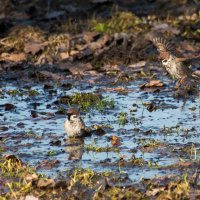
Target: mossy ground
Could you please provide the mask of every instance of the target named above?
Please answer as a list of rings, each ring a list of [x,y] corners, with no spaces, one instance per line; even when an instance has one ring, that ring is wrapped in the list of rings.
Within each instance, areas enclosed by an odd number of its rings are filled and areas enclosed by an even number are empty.
[[[120,187],[118,186],[120,178],[115,177],[113,173],[109,172],[99,173],[95,172],[90,169],[75,169],[74,171],[70,171],[64,180],[55,180],[46,178],[39,174],[37,174],[34,168],[21,162],[21,160],[14,156],[10,155],[1,159],[0,167],[2,180],[0,199],[18,199],[28,195],[36,197],[40,199],[52,198],[61,199],[74,199],[83,197],[93,199],[100,199],[104,198],[115,199],[150,199],[155,197],[156,195],[158,199],[165,199],[169,198],[178,199],[189,198],[192,191],[194,196],[198,197],[198,191],[194,192],[194,188],[198,183],[196,182],[197,174],[192,176],[186,174],[182,177],[171,177],[171,182],[164,178],[152,180],[148,180],[142,181],[146,191],[144,195],[139,186]],[[82,188],[78,195],[78,190]]]

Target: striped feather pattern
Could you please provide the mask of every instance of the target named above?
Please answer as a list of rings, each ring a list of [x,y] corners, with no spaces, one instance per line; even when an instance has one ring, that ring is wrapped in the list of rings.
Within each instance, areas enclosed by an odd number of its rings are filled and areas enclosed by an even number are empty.
[[[174,46],[165,39],[166,38],[160,37],[154,37],[156,38],[152,38],[154,39],[152,40],[154,44],[158,49],[160,51],[175,51],[175,50]]]
[[[180,57],[180,56],[176,51],[175,47],[163,37],[159,36],[155,37],[152,40],[153,43],[157,48],[160,54],[160,58],[163,59],[168,59],[170,55],[174,57],[174,58],[176,57]]]
[[[169,74],[176,79],[188,79],[196,83],[200,83],[200,75],[194,74],[190,67],[191,64],[197,62],[199,63],[200,61],[200,55],[196,56],[192,58],[185,58],[179,55],[174,46],[163,37],[159,35],[160,36],[156,35],[151,38],[151,40],[153,43],[157,48],[159,52],[159,58],[163,59],[162,60],[162,62]]]

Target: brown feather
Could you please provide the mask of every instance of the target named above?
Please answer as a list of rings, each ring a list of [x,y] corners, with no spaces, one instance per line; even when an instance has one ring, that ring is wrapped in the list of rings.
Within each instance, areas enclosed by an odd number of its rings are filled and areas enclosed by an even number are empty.
[[[170,55],[174,56],[175,57],[179,57],[178,53],[176,51],[175,47],[169,42],[164,38],[160,36],[158,36],[153,38],[152,39],[153,44],[157,47],[157,48],[160,54],[159,57],[162,59],[168,59]]]
[[[198,63],[199,65],[200,59],[200,55],[197,56],[189,58],[176,58],[176,61],[179,62],[183,62],[184,64],[189,65]]]
[[[80,110],[76,108],[71,108],[67,110],[67,115],[80,115]]]
[[[176,52],[176,51],[175,47],[171,44],[164,38],[161,36],[156,36],[151,39],[153,43],[157,48],[159,52],[159,58],[164,59],[162,60],[167,60],[167,66],[165,63],[165,67],[171,76],[177,79],[184,79],[186,78],[194,81],[200,83],[200,76],[193,73],[190,67],[191,64],[195,64],[195,62],[199,63],[200,61],[200,55],[190,58],[184,58]]]
[[[166,38],[160,37],[154,37],[156,38],[152,38],[154,39],[152,40],[154,44],[158,49],[160,51],[173,51],[175,50],[174,46],[165,39]]]

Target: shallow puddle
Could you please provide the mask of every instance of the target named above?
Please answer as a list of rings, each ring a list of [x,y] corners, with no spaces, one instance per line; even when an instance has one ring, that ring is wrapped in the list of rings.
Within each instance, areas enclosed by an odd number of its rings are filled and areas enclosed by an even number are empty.
[[[1,141],[0,145],[6,149],[5,154],[15,154],[23,160],[37,167],[38,171],[49,176],[56,176],[61,175],[70,169],[76,167],[91,168],[97,171],[113,171],[123,173],[127,173],[133,182],[137,182],[144,178],[152,178],[156,176],[171,174],[177,172],[162,167],[174,164],[180,160],[192,160],[200,158],[199,150],[200,146],[199,142],[200,136],[200,100],[198,96],[192,96],[186,99],[178,99],[174,98],[170,81],[166,79],[167,85],[157,93],[141,91],[138,87],[144,82],[140,81],[136,81],[129,83],[126,87],[131,91],[124,95],[116,92],[102,92],[103,96],[114,100],[115,104],[115,109],[107,109],[103,112],[92,110],[83,113],[84,122],[89,126],[94,124],[111,126],[113,128],[105,128],[107,134],[101,135],[95,135],[82,139],[73,140],[67,139],[64,128],[65,115],[57,114],[58,106],[54,102],[63,95],[71,95],[77,92],[90,92],[101,91],[106,87],[112,87],[110,83],[106,83],[93,86],[87,85],[81,86],[77,86],[70,90],[66,90],[56,84],[52,90],[45,90],[43,85],[35,85],[27,89],[24,84],[2,83],[2,95],[0,96],[1,136]],[[43,160],[57,160],[60,162],[52,167],[42,166]],[[119,117],[122,112],[127,113],[127,122],[122,126],[119,122]],[[95,148],[100,147],[105,150],[108,147],[113,147],[113,151],[104,152],[92,151],[89,147]],[[120,145],[112,145],[111,136],[117,136],[120,140]],[[138,164],[134,164],[131,161],[134,155],[135,159],[141,158],[145,162]],[[21,96],[8,94],[9,90],[16,91],[21,91]],[[9,104],[16,106],[12,109],[5,112],[5,104]],[[148,102],[155,106],[154,111],[150,112],[148,108]],[[30,96],[30,90],[38,92],[35,96]],[[120,160],[126,162],[124,165],[120,164]]]

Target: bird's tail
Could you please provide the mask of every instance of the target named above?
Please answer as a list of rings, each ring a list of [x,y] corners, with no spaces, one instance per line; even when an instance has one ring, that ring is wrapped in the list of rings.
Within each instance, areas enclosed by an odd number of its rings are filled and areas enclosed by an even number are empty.
[[[194,73],[193,72],[192,77],[196,82],[200,83],[200,74]]]

